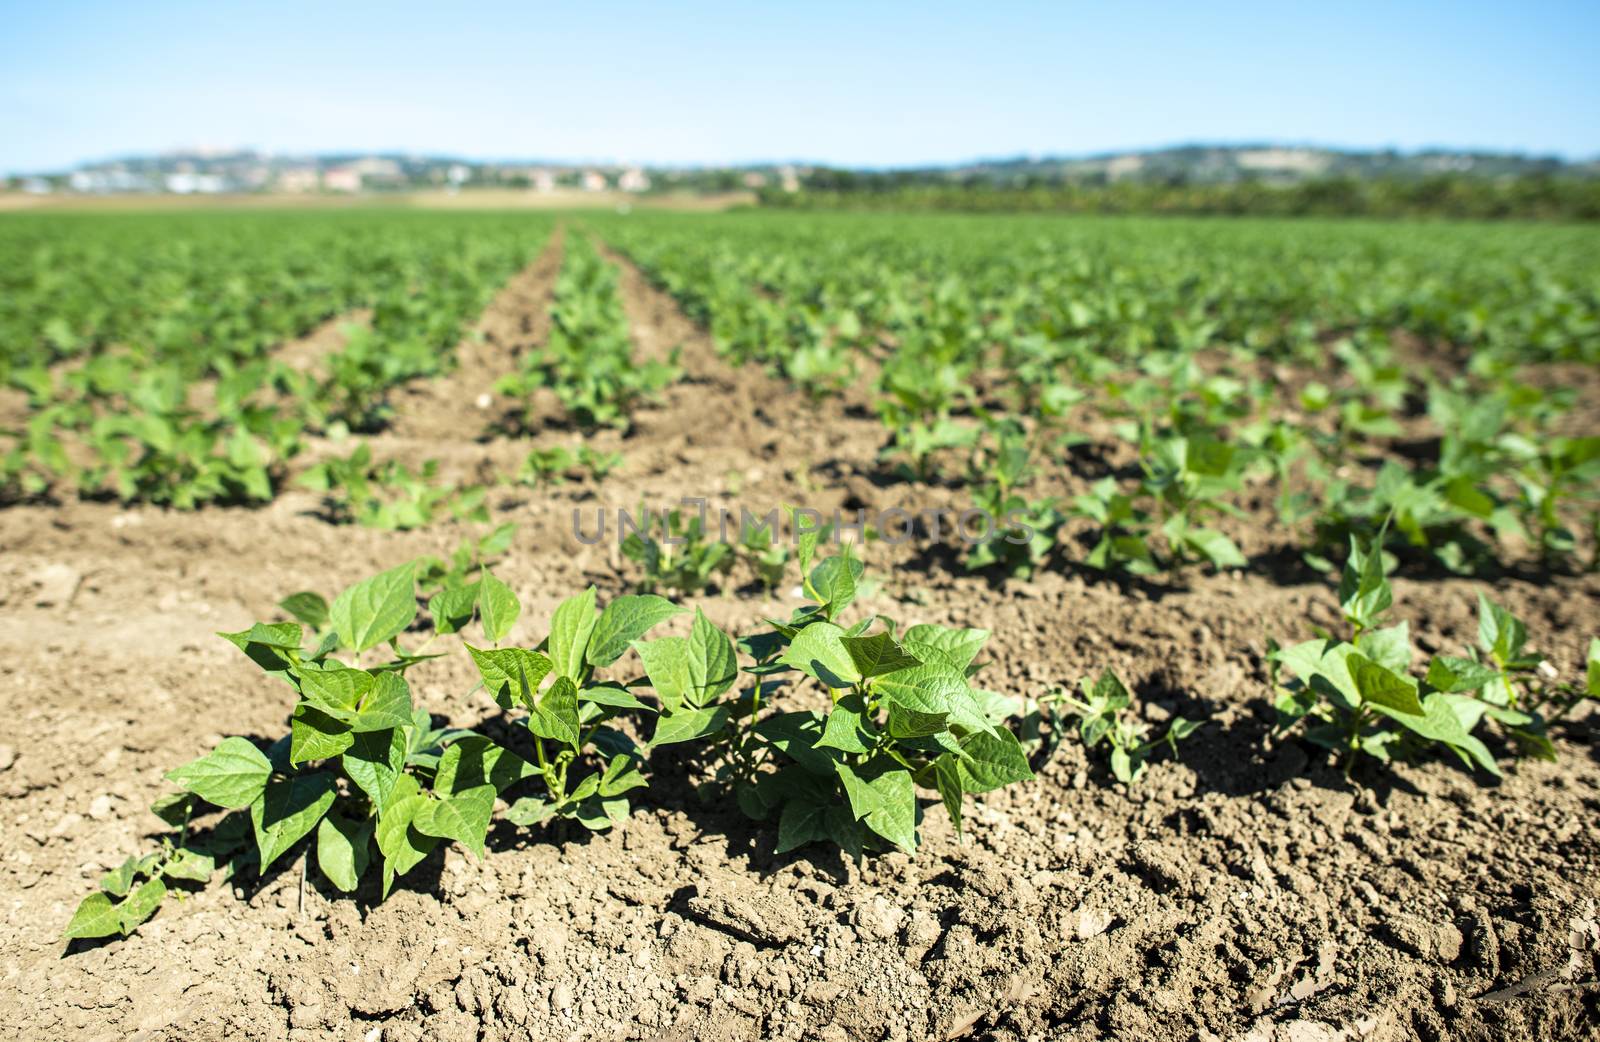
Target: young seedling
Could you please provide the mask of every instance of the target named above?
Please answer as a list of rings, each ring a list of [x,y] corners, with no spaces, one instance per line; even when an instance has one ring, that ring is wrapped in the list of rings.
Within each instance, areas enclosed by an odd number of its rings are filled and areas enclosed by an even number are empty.
[[[1192,734],[1204,723],[1174,716],[1160,738],[1147,738],[1153,728],[1133,711],[1131,694],[1116,674],[1108,668],[1095,680],[1086,677],[1079,681],[1083,699],[1075,698],[1061,690],[1039,699],[1041,707],[1065,706],[1068,716],[1078,716],[1078,733],[1086,749],[1093,750],[1103,743],[1110,748],[1109,761],[1114,778],[1125,785],[1133,785],[1145,774],[1150,756],[1164,745],[1176,759],[1178,752],[1178,743]]]
[[[264,749],[242,737],[227,738],[206,755],[166,775],[184,795],[157,805],[174,819],[182,806],[180,838],[152,858],[134,862],[130,873],[146,880],[119,904],[109,900],[132,881],[121,875],[85,900],[67,930],[71,936],[103,936],[112,931],[126,932],[147,918],[164,893],[164,878],[199,878],[204,865],[198,855],[216,855],[216,848],[185,846],[189,817],[216,808],[244,816],[254,840],[256,871],[264,872],[314,832],[318,871],[337,889],[352,892],[369,869],[379,869],[382,896],[443,840],[456,840],[481,857],[495,801],[504,789],[535,773],[532,765],[483,736],[433,725],[430,714],[415,705],[404,673],[429,656],[405,651],[398,640],[417,616],[416,561],[353,585],[326,606],[326,633],[313,649],[302,647],[305,634],[299,623],[258,623],[247,630],[223,635],[266,673],[288,684],[297,694],[288,735]],[[515,618],[514,599],[508,592],[484,594],[484,629],[497,640]],[[293,606],[307,617],[319,618],[322,605],[298,594]],[[384,645],[389,653],[365,668],[360,661]],[[336,651],[353,655],[353,665],[335,657]]]
[[[670,590],[681,596],[697,593],[705,589],[716,575],[726,573],[733,565],[732,547],[723,541],[707,539],[700,516],[686,518],[679,510],[657,513],[644,509],[642,530],[628,533],[621,543],[622,555],[642,567],[643,575],[637,585],[640,593],[652,593],[658,589]]]
[[[762,821],[777,818],[779,853],[816,841],[832,841],[858,858],[866,848],[887,845],[915,851],[921,810],[917,789],[936,791],[960,832],[964,797],[1033,777],[1017,738],[1003,723],[1010,701],[971,686],[969,679],[988,632],[919,624],[901,632],[888,620],[871,615],[845,628],[838,619],[855,600],[863,568],[848,552],[814,563],[817,532],[800,537],[796,555],[810,603],[770,630],[744,638],[738,647],[755,661],[745,672],[754,680],[746,690],[730,694],[736,675],[733,644],[700,616],[693,634],[682,644],[651,643],[640,650],[663,707],[651,747],[690,739],[710,743],[716,762],[716,783],[731,790],[744,813]],[[785,674],[813,690],[824,709],[799,708],[762,714],[776,698],[775,677]]]
[[[1380,626],[1394,600],[1384,566],[1380,539],[1370,546],[1354,540],[1340,580],[1339,595],[1342,612],[1351,634],[1347,641],[1328,636],[1286,647],[1269,642],[1270,674],[1277,696],[1280,733],[1301,724],[1307,740],[1338,752],[1348,774],[1360,753],[1384,762],[1409,758],[1435,745],[1452,751],[1465,765],[1499,776],[1501,772],[1488,748],[1472,732],[1491,707],[1484,701],[1437,686],[1444,679],[1439,667],[1430,666],[1429,677],[1419,681],[1410,674],[1412,654],[1408,623]],[[1280,666],[1298,678],[1283,684],[1279,679]]]
[[[462,520],[488,522],[485,490],[479,486],[456,487],[437,483],[438,462],[426,460],[418,473],[396,459],[374,466],[369,445],[362,443],[348,458],[333,458],[308,469],[297,481],[302,486],[322,494],[330,515],[337,521],[390,530],[406,530],[423,527],[446,515]]]
[[[630,810],[626,792],[645,785],[640,751],[627,735],[609,723],[625,713],[648,710],[628,686],[596,679],[595,670],[613,665],[656,625],[684,611],[658,595],[619,596],[597,612],[597,591],[592,587],[558,605],[551,619],[549,636],[534,649],[468,647],[485,687],[502,709],[527,712],[523,722],[533,737],[536,767],[529,769],[544,783],[544,795],[519,798],[507,812],[508,821],[528,827],[553,817],[571,818],[590,829],[601,831],[625,820]]]

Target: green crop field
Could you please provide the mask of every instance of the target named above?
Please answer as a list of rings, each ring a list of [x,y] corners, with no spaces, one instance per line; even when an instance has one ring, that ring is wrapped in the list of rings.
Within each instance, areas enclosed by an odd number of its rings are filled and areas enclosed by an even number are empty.
[[[752,880],[809,856],[866,880],[893,856],[935,864],[976,842],[1018,879],[1068,855],[1007,846],[998,822],[1071,816],[1142,838],[1248,808],[1266,787],[1304,778],[1327,790],[1449,786],[1462,807],[1535,800],[1550,778],[1574,778],[1555,817],[1593,814],[1593,705],[1600,687],[1600,228],[1555,225],[771,212],[570,214],[327,208],[314,211],[13,214],[0,219],[0,545],[19,562],[12,585],[74,575],[70,597],[18,592],[9,604],[99,634],[142,664],[101,684],[140,732],[137,780],[83,779],[83,799],[113,783],[131,824],[84,843],[136,847],[108,873],[56,881],[33,914],[70,939],[136,935],[173,894],[208,902],[215,877],[272,887],[273,867],[299,863],[283,909],[359,891],[375,905],[451,842],[489,862],[558,842],[563,864],[591,857],[572,837],[629,828],[675,850],[661,820],[706,814]],[[28,756],[67,763],[98,711],[61,678],[36,698],[56,721]],[[1361,852],[1336,835],[1296,844],[1295,863],[1314,876],[1342,873]],[[1570,897],[1575,859],[1594,858],[1593,840],[1543,850],[1538,879]],[[609,512],[643,523],[601,547],[583,531]],[[1396,801],[1394,846],[1433,826]],[[214,661],[188,635],[218,629],[231,658]],[[1229,816],[1224,847],[1270,841]],[[1468,860],[1524,832],[1462,839]],[[42,651],[37,676],[66,678],[72,668]],[[1408,902],[1430,885],[1407,876],[1388,884]],[[160,713],[137,670],[163,674]],[[1454,866],[1461,891],[1499,892]],[[1165,826],[1138,807],[1172,800]],[[91,854],[50,847],[64,865]]]

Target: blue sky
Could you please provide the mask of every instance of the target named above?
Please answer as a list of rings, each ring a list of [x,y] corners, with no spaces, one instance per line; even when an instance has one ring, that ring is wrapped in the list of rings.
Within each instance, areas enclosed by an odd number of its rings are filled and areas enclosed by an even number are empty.
[[[995,2],[767,3],[427,4],[405,2],[137,3],[6,1],[0,44],[0,171],[55,169],[88,159],[198,145],[257,147],[275,151],[402,150],[494,157],[610,159],[665,163],[797,159],[866,165],[898,165],[1024,154],[1073,154],[1190,142],[1278,141],[1357,147],[1472,147],[1589,157],[1600,154],[1600,3],[1352,2],[1342,4]]]

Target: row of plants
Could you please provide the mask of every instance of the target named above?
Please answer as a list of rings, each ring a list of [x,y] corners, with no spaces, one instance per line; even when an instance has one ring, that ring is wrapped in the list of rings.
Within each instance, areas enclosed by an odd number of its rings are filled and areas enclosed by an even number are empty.
[[[440,375],[454,364],[454,347],[497,289],[532,257],[553,226],[548,217],[328,212],[263,216],[247,214],[90,216],[29,216],[0,228],[0,256],[7,286],[0,309],[0,383],[26,395],[27,416],[0,434],[0,500],[40,497],[63,491],[191,508],[209,502],[246,503],[268,501],[282,485],[306,430],[336,435],[381,430],[393,417],[392,395],[403,384]],[[368,317],[347,327],[341,348],[305,367],[274,357],[273,350],[333,317],[359,311]]]
[[[1174,751],[1204,723],[1173,716],[1158,736],[1114,672],[1084,679],[1077,695],[1058,689],[1034,698],[987,690],[976,681],[987,630],[901,624],[883,615],[853,612],[865,570],[849,549],[818,559],[826,532],[808,531],[795,546],[805,602],[786,619],[733,639],[697,609],[682,634],[650,635],[688,609],[655,594],[621,595],[602,606],[594,586],[560,603],[533,647],[506,642],[522,616],[522,604],[491,566],[510,543],[509,525],[441,560],[420,559],[353,585],[330,601],[309,590],[284,599],[285,620],[221,635],[294,696],[287,734],[268,744],[236,736],[166,775],[174,789],[150,808],[167,827],[154,850],[127,859],[81,902],[64,931],[66,939],[126,935],[155,914],[169,893],[269,868],[291,855],[345,893],[375,878],[380,898],[442,843],[456,842],[481,859],[497,816],[511,829],[563,820],[601,831],[626,821],[637,792],[652,785],[651,758],[666,745],[697,785],[695,795],[771,825],[777,854],[822,841],[855,856],[895,848],[915,853],[925,801],[937,800],[961,834],[966,797],[1027,781],[1064,734],[1076,733],[1088,751],[1105,750],[1112,778],[1134,785],[1162,747]],[[1383,624],[1394,600],[1379,551],[1355,543],[1343,572],[1338,595],[1347,631],[1269,650],[1270,681],[1277,695],[1278,733],[1294,732],[1337,753],[1348,771],[1362,755],[1387,763],[1444,751],[1493,776],[1502,771],[1479,732],[1488,725],[1515,754],[1555,759],[1549,729],[1585,698],[1600,698],[1600,638],[1590,642],[1585,678],[1559,683],[1530,646],[1524,623],[1480,596],[1478,645],[1463,656],[1434,655],[1417,677],[1407,623]],[[428,650],[454,634],[501,715],[478,729],[445,726],[416,701],[407,673],[449,652]]]
[[[761,364],[815,395],[833,394],[868,377],[885,431],[884,459],[903,480],[939,483],[963,476],[976,506],[998,517],[1016,509],[1039,535],[1020,550],[998,541],[967,557],[969,566],[1025,573],[1062,548],[1054,533],[1090,526],[1090,547],[1077,563],[1152,575],[1198,560],[1223,568],[1246,563],[1216,521],[1263,497],[1275,506],[1273,522],[1317,569],[1331,569],[1351,534],[1369,539],[1384,530],[1388,552],[1479,575],[1523,554],[1554,570],[1594,566],[1600,537],[1600,439],[1572,428],[1579,397],[1547,364],[1600,361],[1600,307],[1582,258],[1587,230],[1533,229],[1336,227],[1313,237],[1295,226],[1166,222],[977,222],[925,217],[797,217],[754,214],[719,220],[631,215],[600,227],[705,326],[732,362]],[[1096,478],[1088,493],[1069,498],[1047,494],[1062,466]],[[1121,473],[1090,472],[1129,451],[1138,455]],[[1441,352],[1445,374],[1416,364],[1429,351]],[[1537,263],[1515,250],[1539,241]]]
[[[704,776],[700,793],[775,825],[780,852],[816,841],[832,842],[855,855],[892,846],[914,852],[922,809],[917,790],[934,791],[959,828],[964,797],[1031,778],[1028,758],[1008,722],[1022,702],[977,687],[972,680],[987,631],[925,625],[905,627],[873,614],[847,621],[863,570],[849,552],[815,561],[818,532],[796,548],[809,601],[786,620],[734,640],[696,610],[686,635],[648,636],[686,609],[656,595],[620,595],[601,607],[594,587],[559,604],[546,635],[531,648],[504,643],[523,612],[518,598],[488,564],[504,544],[501,532],[445,561],[412,562],[354,585],[330,601],[308,591],[282,603],[293,619],[222,635],[294,696],[288,734],[266,746],[235,736],[166,776],[176,790],[152,808],[171,828],[155,851],[127,860],[81,903],[66,930],[67,938],[125,934],[155,913],[170,888],[206,883],[218,870],[263,872],[298,847],[331,885],[350,892],[370,873],[384,894],[443,841],[456,841],[481,858],[495,813],[517,828],[565,818],[592,829],[607,829],[628,817],[630,793],[648,785],[649,754],[669,744]],[[416,701],[406,674],[443,653],[426,649],[470,626],[482,634],[482,645],[459,641],[477,668],[483,690],[514,725],[504,741],[477,730],[441,726]]]
[[[546,343],[523,358],[520,371],[499,380],[496,389],[523,402],[518,430],[537,430],[546,419],[536,393],[543,390],[554,393],[570,423],[587,432],[603,426],[628,430],[633,409],[650,400],[681,376],[675,348],[667,360],[635,359],[631,331],[620,300],[618,268],[601,257],[590,239],[574,234],[567,238],[565,258],[555,285],[551,312],[552,328]]]

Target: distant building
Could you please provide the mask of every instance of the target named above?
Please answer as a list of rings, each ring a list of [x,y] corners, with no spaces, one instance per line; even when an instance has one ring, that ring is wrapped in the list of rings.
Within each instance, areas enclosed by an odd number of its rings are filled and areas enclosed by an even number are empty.
[[[629,168],[620,175],[617,182],[617,186],[621,191],[638,193],[648,191],[651,186],[650,178],[640,168]]]
[[[1137,155],[1124,155],[1114,157],[1107,162],[1105,170],[1107,177],[1113,180],[1137,174],[1144,166],[1144,158]]]
[[[608,186],[607,180],[603,174],[593,170],[586,170],[581,173],[580,186],[584,191],[597,192],[605,190]]]
[[[164,180],[166,191],[176,194],[212,194],[224,191],[226,185],[219,175],[190,172],[179,172],[166,175]]]
[[[741,178],[741,183],[747,188],[754,190],[759,190],[767,186],[767,178],[765,174],[754,171],[750,171],[743,174]]]
[[[1236,162],[1243,169],[1261,172],[1277,172],[1304,175],[1320,173],[1327,167],[1329,159],[1327,155],[1306,149],[1269,148],[1239,151],[1236,155]]]
[[[274,186],[279,192],[298,194],[316,192],[322,181],[316,169],[303,167],[285,169],[278,172]]]
[[[556,187],[556,176],[551,170],[540,168],[529,172],[529,180],[531,189],[536,192],[545,193],[553,192]]]
[[[363,178],[370,178],[378,180],[395,179],[402,177],[403,171],[396,160],[379,157],[365,157],[347,164],[348,168],[354,171]]]
[[[467,165],[457,163],[450,166],[447,171],[446,176],[450,185],[458,187],[471,179],[472,171]]]
[[[29,194],[48,194],[52,192],[52,187],[46,179],[37,177],[24,178],[21,184],[22,191]]]
[[[352,193],[358,192],[362,189],[363,179],[362,173],[352,165],[331,168],[324,172],[321,179],[323,188],[329,192]]]
[[[787,193],[799,192],[800,182],[798,174],[794,167],[790,166],[779,167],[778,174],[782,190]]]

